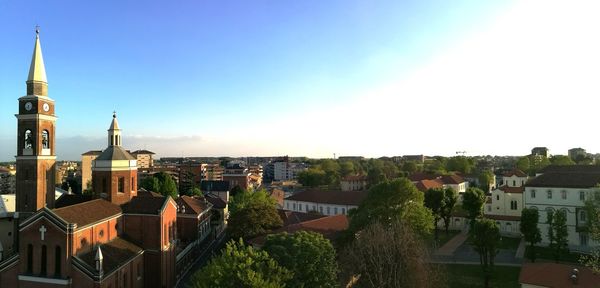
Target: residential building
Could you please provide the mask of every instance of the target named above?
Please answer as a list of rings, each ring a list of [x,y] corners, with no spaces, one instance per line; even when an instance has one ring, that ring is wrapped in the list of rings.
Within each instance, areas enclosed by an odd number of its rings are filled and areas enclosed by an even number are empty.
[[[284,210],[300,212],[308,212],[315,211],[324,215],[347,215],[350,209],[358,208],[360,204],[366,197],[369,192],[365,190],[361,191],[321,190],[317,189],[310,189],[292,195],[284,199]]]
[[[231,189],[238,186],[242,189],[246,190],[250,189],[251,191],[253,188],[250,184],[250,174],[247,168],[237,164],[225,168],[223,176],[223,181],[229,182],[229,187],[233,187]]]
[[[573,148],[568,150],[568,156],[574,161],[576,161],[587,156],[586,150],[582,148]]]
[[[130,153],[137,161],[137,167],[140,168],[150,168],[154,166],[153,154],[154,156],[155,154],[156,153],[146,150],[137,150]]]
[[[550,244],[548,238],[546,231],[548,231],[547,217],[549,210],[558,213],[565,213],[567,222],[569,249],[574,250],[588,251],[591,248],[600,244],[592,240],[585,231],[586,222],[588,217],[584,209],[585,201],[597,190],[596,186],[600,181],[600,166],[592,165],[574,165],[570,166],[549,166],[541,170],[536,177],[528,181],[525,187],[525,192],[524,197],[525,207],[539,210],[540,217],[538,226],[542,232],[542,239],[541,244],[544,245]]]
[[[531,155],[536,155],[545,157],[549,157],[549,149],[545,147],[534,147],[531,152]]]
[[[14,242],[14,238],[13,234],[17,225],[17,221],[13,221],[15,211],[16,199],[16,194],[2,194],[0,197],[0,262],[7,256],[13,254]]]
[[[225,203],[229,203],[230,182],[221,180],[222,181],[209,180],[205,180],[201,182],[200,187],[201,190],[204,194],[208,194],[216,196],[223,200]]]
[[[362,190],[366,189],[367,185],[367,181],[366,176],[362,175],[352,175],[344,177],[340,180],[341,191],[355,191]]]

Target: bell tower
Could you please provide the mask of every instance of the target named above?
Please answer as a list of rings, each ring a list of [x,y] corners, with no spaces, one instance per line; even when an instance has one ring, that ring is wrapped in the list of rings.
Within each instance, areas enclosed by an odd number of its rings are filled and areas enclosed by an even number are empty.
[[[34,49],[28,76],[26,83],[27,87],[27,95],[19,98],[19,113],[15,115],[17,119],[17,148],[16,165],[17,169],[16,194],[16,211],[22,214],[24,218],[44,207],[53,208],[55,196],[55,163],[56,159],[55,148],[55,102],[48,97],[48,87],[39,36],[39,29],[36,28],[36,36]]]

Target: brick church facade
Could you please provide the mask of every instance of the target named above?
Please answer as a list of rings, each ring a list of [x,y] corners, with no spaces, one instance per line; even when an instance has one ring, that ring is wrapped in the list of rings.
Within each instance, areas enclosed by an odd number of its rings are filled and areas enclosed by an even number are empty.
[[[114,114],[108,133],[108,146],[93,163],[92,178],[92,196],[88,198],[78,195],[64,195],[55,202],[55,127],[54,100],[48,97],[48,87],[37,30],[35,46],[27,82],[27,95],[19,98],[19,112],[16,116],[18,121],[16,206],[14,233],[17,254],[7,255],[0,262],[0,287],[104,287],[108,288],[127,287],[174,287],[177,279],[176,262],[178,243],[177,231],[200,229],[199,221],[191,222],[193,227],[179,228],[177,221],[180,206],[174,199],[137,188],[137,167],[135,158],[122,148],[121,130]],[[199,212],[205,214],[211,208],[198,199],[187,199],[206,211],[187,210],[201,219]]]

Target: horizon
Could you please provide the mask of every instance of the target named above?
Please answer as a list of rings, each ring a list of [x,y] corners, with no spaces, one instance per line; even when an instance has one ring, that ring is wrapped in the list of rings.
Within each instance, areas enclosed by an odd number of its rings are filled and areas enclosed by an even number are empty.
[[[16,125],[17,99],[25,94],[25,84],[35,38],[34,25],[41,25],[40,37],[48,79],[49,97],[55,100],[58,119],[56,136],[57,160],[80,161],[82,152],[106,149],[106,132],[114,110],[123,129],[123,146],[129,150],[148,149],[159,157],[270,157],[274,155],[315,158],[350,155],[373,158],[420,154],[427,155],[455,156],[456,151],[466,151],[466,155],[528,155],[532,147],[547,146],[551,154],[565,155],[570,148],[581,147],[594,154],[599,149],[589,131],[595,121],[595,100],[600,90],[595,83],[600,77],[600,41],[590,37],[599,23],[600,4],[592,1],[568,5],[552,1],[481,3],[476,1],[440,2],[398,2],[365,3],[348,1],[287,3],[198,3],[188,0],[177,5],[151,2],[143,6],[122,2],[82,3],[67,0],[58,4],[35,1],[27,3],[0,3],[0,24],[3,28],[0,75],[0,162],[14,161],[16,150]]]

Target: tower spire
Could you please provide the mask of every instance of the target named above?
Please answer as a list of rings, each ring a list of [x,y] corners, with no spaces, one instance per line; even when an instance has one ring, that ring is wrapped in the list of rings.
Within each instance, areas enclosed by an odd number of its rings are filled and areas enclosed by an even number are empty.
[[[27,81],[36,81],[43,82],[47,83],[47,81],[45,69],[39,37],[39,26],[36,26],[36,39],[33,53]]]
[[[116,111],[113,111],[113,118],[110,126],[108,130],[109,142],[109,146],[121,146],[121,130],[119,127],[116,114]]]

